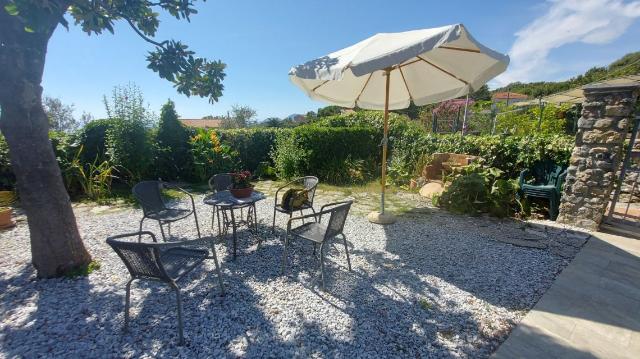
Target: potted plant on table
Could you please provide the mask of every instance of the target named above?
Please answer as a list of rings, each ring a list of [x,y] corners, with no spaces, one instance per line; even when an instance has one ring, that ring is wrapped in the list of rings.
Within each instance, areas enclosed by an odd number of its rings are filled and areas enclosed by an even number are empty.
[[[11,206],[15,201],[15,195],[13,191],[0,191],[0,230],[12,227],[16,224],[15,223],[12,218],[13,212]]]
[[[250,197],[253,190],[253,186],[250,182],[251,177],[251,173],[248,171],[242,171],[240,172],[232,173],[232,183],[229,190],[234,197],[239,198],[246,198]]]

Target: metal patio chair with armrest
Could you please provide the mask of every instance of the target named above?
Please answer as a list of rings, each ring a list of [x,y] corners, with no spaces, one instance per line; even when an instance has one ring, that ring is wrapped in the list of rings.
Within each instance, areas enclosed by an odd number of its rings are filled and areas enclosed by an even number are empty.
[[[296,178],[277,189],[275,196],[273,216],[272,232],[275,232],[275,227],[276,213],[279,212],[288,214],[290,219],[294,212],[298,211],[303,215],[303,210],[310,209],[316,214],[313,204],[315,194],[319,181],[318,177],[312,176],[306,176],[304,177]],[[300,208],[292,209],[284,209],[278,201],[278,195],[281,190],[292,188],[299,188],[307,190],[307,200]]]
[[[532,197],[544,198],[548,199],[550,203],[549,208],[549,215],[551,220],[556,220],[559,211],[560,199],[564,182],[567,174],[567,170],[566,166],[557,165],[555,162],[549,160],[536,162],[532,168],[523,170],[519,177],[519,187],[518,196],[522,198],[527,196]],[[532,181],[527,182],[527,177],[533,177]]]
[[[142,224],[146,218],[158,221],[163,241],[166,241],[163,225],[167,224],[170,235],[170,225],[171,223],[185,218],[193,214],[195,221],[198,237],[201,237],[194,199],[193,195],[187,191],[177,186],[173,186],[163,181],[143,181],[136,184],[131,191],[140,204],[143,210],[143,217],[140,222],[139,231],[142,231]],[[169,188],[177,190],[189,196],[191,203],[192,209],[185,209],[167,206],[162,198],[161,191],[164,188]]]
[[[352,201],[333,202],[323,206],[319,212],[297,217],[293,217],[288,220],[282,260],[281,274],[284,274],[287,256],[287,249],[289,242],[291,236],[313,242],[315,252],[315,246],[319,244],[322,288],[325,289],[324,254],[325,243],[339,235],[342,236],[346,254],[349,272],[351,270],[351,266],[346,237],[343,231]],[[298,227],[292,228],[292,222],[297,220],[312,219],[312,218],[318,221],[304,223]],[[323,215],[329,215],[328,221],[322,222]]]
[[[134,280],[153,280],[166,283],[176,292],[178,325],[179,345],[184,344],[182,309],[180,289],[176,282],[182,278],[206,259],[213,259],[215,263],[221,295],[225,295],[222,278],[212,238],[204,238],[179,242],[157,243],[153,233],[145,231],[124,234],[108,237],[106,241],[123,261],[131,276],[126,285],[125,308],[125,319],[124,330],[128,331],[129,321],[130,297],[131,285]],[[142,234],[151,237],[154,243],[129,241],[123,241],[122,238],[135,237],[141,238]],[[208,255],[211,249],[211,256]]]

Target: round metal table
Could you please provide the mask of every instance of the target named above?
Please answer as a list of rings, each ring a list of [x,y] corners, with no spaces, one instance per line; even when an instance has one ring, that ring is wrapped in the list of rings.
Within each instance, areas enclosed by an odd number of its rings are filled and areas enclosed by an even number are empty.
[[[257,217],[255,204],[259,201],[267,197],[262,193],[254,190],[248,198],[235,198],[228,190],[216,192],[206,196],[203,200],[204,203],[213,207],[212,218],[212,230],[214,226],[215,216],[216,212],[218,216],[218,231],[220,236],[227,233],[230,226],[232,228],[233,240],[233,258],[236,258],[237,227],[241,225],[245,225],[257,233]],[[240,219],[236,222],[235,210],[241,209]],[[243,211],[246,207],[248,209],[246,219],[244,218]],[[222,219],[222,227],[221,224],[221,217]]]

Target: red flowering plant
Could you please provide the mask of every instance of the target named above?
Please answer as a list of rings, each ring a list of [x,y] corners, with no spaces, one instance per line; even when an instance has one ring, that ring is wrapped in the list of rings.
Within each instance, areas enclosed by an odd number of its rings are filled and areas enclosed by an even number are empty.
[[[250,172],[245,170],[245,171],[238,172],[232,173],[232,188],[235,189],[251,188],[253,187],[250,182],[251,177],[252,177]]]

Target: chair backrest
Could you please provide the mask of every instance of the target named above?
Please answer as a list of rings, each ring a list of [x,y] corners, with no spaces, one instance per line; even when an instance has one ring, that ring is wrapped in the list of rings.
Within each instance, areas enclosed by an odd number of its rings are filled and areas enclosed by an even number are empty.
[[[134,196],[138,201],[142,207],[144,214],[158,212],[167,208],[161,196],[162,181],[143,181],[138,183],[133,187],[132,192]]]
[[[350,208],[352,204],[352,201],[345,201],[347,202],[342,202],[331,209],[327,210],[330,214],[330,218],[326,223],[327,227],[327,231],[325,234],[325,239],[331,238],[343,232],[343,231]]]
[[[122,260],[129,271],[132,277],[137,278],[141,277],[160,280],[170,283],[171,279],[166,272],[160,261],[159,255],[159,251],[156,247],[156,243],[144,243],[125,241],[119,239],[129,237],[137,237],[140,235],[150,235],[155,242],[155,236],[150,232],[131,233],[109,237],[106,241],[113,249]]]
[[[535,184],[540,185],[555,185],[558,178],[565,168],[556,164],[556,163],[550,160],[540,161],[535,163],[532,169],[531,173],[535,180]]]
[[[299,183],[305,187],[303,188],[307,190],[308,203],[313,204],[313,202],[318,183],[319,183],[319,179],[317,177],[313,176],[306,176],[298,179],[301,182]]]
[[[228,190],[232,184],[233,178],[232,174],[228,173],[220,173],[222,174],[217,174],[213,176],[209,179],[209,187],[212,191],[217,192]]]

